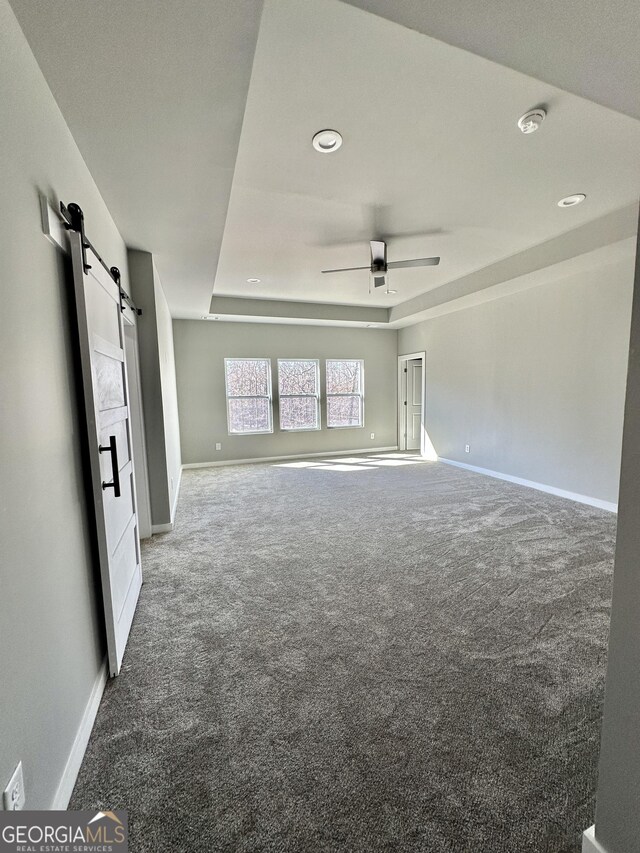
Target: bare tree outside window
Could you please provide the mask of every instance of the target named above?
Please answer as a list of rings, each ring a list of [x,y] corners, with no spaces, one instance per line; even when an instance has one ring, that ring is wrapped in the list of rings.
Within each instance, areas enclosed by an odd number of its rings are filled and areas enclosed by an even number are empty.
[[[253,433],[267,433],[272,432],[271,372],[270,359],[228,358],[225,361],[225,375],[229,434]]]
[[[331,428],[350,427],[362,427],[364,423],[364,364],[362,360],[355,359],[351,360],[326,360],[327,417],[327,426]]]
[[[300,359],[292,360],[278,359],[278,374],[280,417],[280,429],[285,430],[312,430],[320,428],[319,398],[319,362],[315,359]]]

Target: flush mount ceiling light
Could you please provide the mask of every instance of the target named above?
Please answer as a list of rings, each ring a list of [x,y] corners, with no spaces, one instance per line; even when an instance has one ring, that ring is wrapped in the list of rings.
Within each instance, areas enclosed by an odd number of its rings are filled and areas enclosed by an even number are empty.
[[[397,294],[398,292],[397,290],[393,289],[388,289],[387,292],[389,294]]]
[[[313,136],[312,142],[314,149],[321,153],[331,153],[338,150],[341,147],[343,140],[341,135],[338,131],[330,129],[326,129],[318,132]]]
[[[526,112],[517,122],[519,129],[525,134],[529,134],[537,131],[544,120],[546,116],[546,111],[540,107]]]
[[[562,199],[557,203],[558,207],[565,208],[574,206],[579,204],[586,199],[586,195],[581,193],[577,193],[566,197]]]
[[[258,278],[248,278],[247,281],[247,283],[255,284],[260,283],[261,280]]]

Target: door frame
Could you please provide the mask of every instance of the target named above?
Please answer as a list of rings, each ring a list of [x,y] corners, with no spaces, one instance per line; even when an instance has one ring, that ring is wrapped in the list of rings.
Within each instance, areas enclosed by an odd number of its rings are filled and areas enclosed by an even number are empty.
[[[399,450],[406,450],[406,409],[403,398],[403,388],[404,370],[408,361],[415,360],[420,360],[422,364],[422,378],[420,448],[420,455],[425,457],[426,415],[426,351],[399,355],[398,358],[397,406],[398,414],[398,446]]]
[[[127,375],[129,390],[129,404],[133,443],[132,450],[135,474],[139,539],[149,539],[152,535],[152,527],[147,456],[142,399],[137,320],[135,312],[130,309],[123,312],[123,319],[125,342],[125,368]]]

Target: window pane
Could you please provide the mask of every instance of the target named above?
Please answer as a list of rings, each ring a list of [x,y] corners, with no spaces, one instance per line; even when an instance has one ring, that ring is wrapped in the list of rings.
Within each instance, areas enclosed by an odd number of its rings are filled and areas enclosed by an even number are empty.
[[[360,397],[356,395],[348,395],[350,396],[331,397],[327,396],[327,426],[332,427],[361,426],[361,412]]]
[[[229,397],[238,396],[269,396],[269,361],[265,359],[227,359],[225,363],[227,386],[227,393]]]
[[[317,364],[315,360],[305,359],[301,360],[278,360],[279,386],[280,394],[287,395],[294,394],[313,395],[317,394]]]
[[[347,394],[352,393],[359,394],[361,390],[361,362],[358,360],[327,360],[326,367],[326,372],[327,394]]]
[[[318,427],[318,406],[316,397],[301,397],[282,397],[280,400],[280,427],[284,430],[309,429],[314,429]]]
[[[256,432],[271,432],[270,415],[270,402],[268,398],[243,399],[230,398],[228,402],[229,422],[229,432],[233,433]]]

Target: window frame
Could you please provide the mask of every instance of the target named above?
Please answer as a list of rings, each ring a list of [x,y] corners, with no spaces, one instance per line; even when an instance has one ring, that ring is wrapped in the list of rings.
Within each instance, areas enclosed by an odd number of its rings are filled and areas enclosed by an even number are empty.
[[[334,357],[325,359],[325,393],[326,419],[327,429],[357,429],[365,427],[365,370],[364,359],[360,358],[337,358]],[[360,389],[358,395],[353,392],[343,393],[329,393],[327,383],[327,365],[331,362],[358,362],[360,365]],[[359,396],[360,424],[338,425],[332,426],[329,422],[329,397],[351,397]]]
[[[271,358],[263,357],[224,357],[225,392],[227,416],[227,430],[229,436],[262,435],[274,434],[273,405],[272,370]],[[227,364],[229,362],[237,362],[239,361],[263,361],[267,363],[267,378],[268,382],[267,395],[229,395]],[[257,399],[268,399],[269,428],[265,430],[254,430],[239,432],[230,430],[230,416],[229,401],[237,399],[248,399],[252,400]]]
[[[290,357],[288,358],[277,358],[277,365],[278,408],[278,420],[279,430],[286,433],[319,431],[322,427],[321,416],[321,394],[320,371],[320,360],[316,358],[296,357]],[[316,370],[316,394],[282,394],[280,388],[280,364],[283,362],[314,362]],[[300,398],[315,398],[316,402],[317,422],[317,426],[311,427],[288,428],[282,427],[282,413],[280,402],[283,399],[289,398],[293,399]]]

